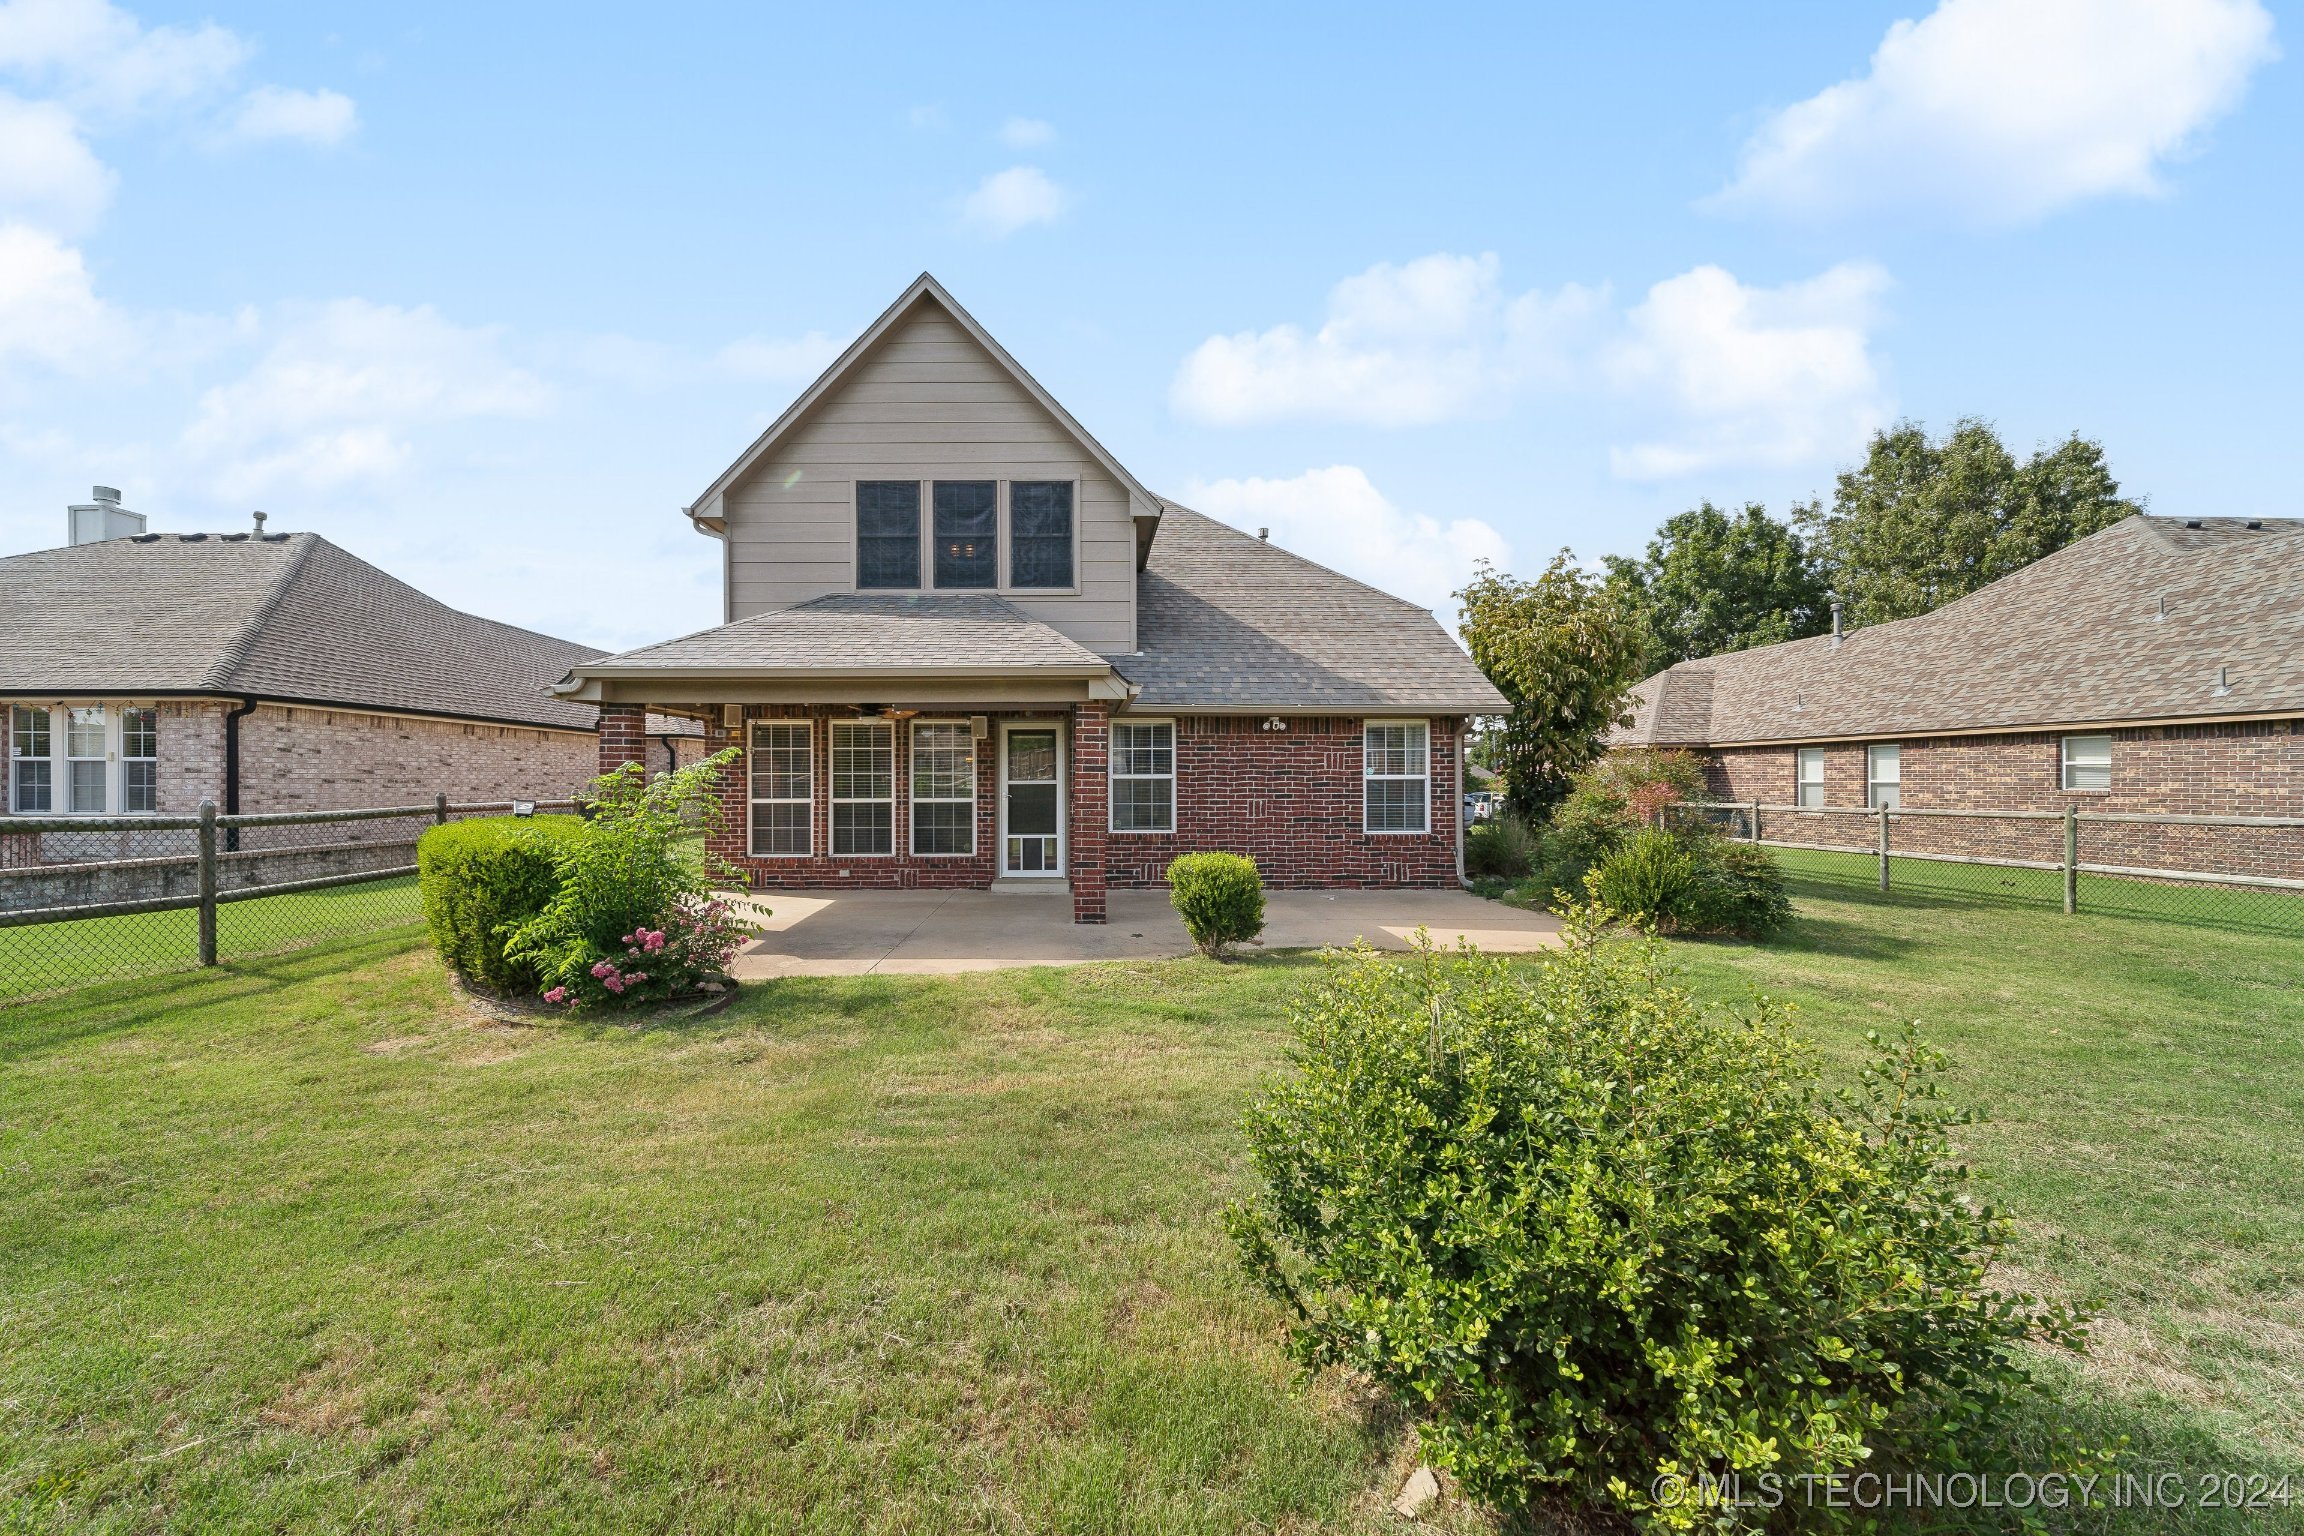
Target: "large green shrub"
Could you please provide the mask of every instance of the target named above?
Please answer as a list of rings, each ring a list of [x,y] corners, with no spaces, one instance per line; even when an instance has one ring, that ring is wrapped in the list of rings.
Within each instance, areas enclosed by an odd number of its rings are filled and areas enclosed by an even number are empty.
[[[429,829],[417,842],[417,858],[422,906],[433,943],[444,961],[466,979],[499,990],[532,990],[538,981],[533,961],[507,959],[504,948],[513,930],[542,910],[557,889],[555,862],[559,849],[580,831],[581,823],[570,815],[527,818],[486,818],[449,823]]]
[[[1506,809],[1486,821],[1474,823],[1466,834],[1465,873],[1473,879],[1515,880],[1531,874],[1541,844],[1538,834],[1517,814]]]
[[[1655,1497],[1659,1477],[1827,1474],[1871,1466],[1966,1465],[2008,1439],[2011,1407],[2027,1388],[2023,1341],[2081,1342],[2078,1319],[2031,1297],[1994,1295],[1985,1274],[2010,1233],[2002,1215],[1971,1202],[1946,1138],[1965,1119],[1938,1096],[1942,1057],[1910,1037],[1883,1052],[1852,1095],[1827,1096],[1775,1003],[1706,1011],[1664,973],[1655,941],[1603,940],[1596,911],[1572,912],[1567,945],[1524,982],[1497,960],[1430,950],[1397,961],[1365,950],[1309,988],[1295,1006],[1296,1072],[1250,1112],[1247,1130],[1262,1191],[1227,1217],[1249,1269],[1290,1311],[1292,1352],[1307,1365],[1341,1365],[1369,1375],[1418,1413],[1425,1455],[1484,1503],[1512,1510],[1547,1494],[1618,1512],[1651,1529],[1736,1529],[1769,1513]]]
[[[1790,921],[1791,907],[1778,865],[1766,850],[1709,833],[1648,828],[1631,835],[1603,860],[1589,880],[1592,893],[1617,915],[1662,932],[1766,937]]]
[[[1679,919],[1692,904],[1700,878],[1697,861],[1680,841],[1660,829],[1646,828],[1631,835],[1604,858],[1590,879],[1592,891],[1612,912],[1637,922],[1668,930],[1679,927]]]
[[[1688,931],[1762,937],[1775,933],[1791,920],[1792,908],[1780,866],[1772,854],[1758,846],[1716,838],[1706,846],[1698,886],[1680,924]]]
[[[1551,890],[1580,893],[1585,876],[1636,830],[1663,822],[1678,830],[1688,818],[1673,815],[1674,806],[1706,798],[1703,766],[1686,752],[1635,749],[1610,752],[1574,777],[1569,793],[1553,811],[1544,831],[1542,872]]]
[[[1221,960],[1232,945],[1255,938],[1264,926],[1264,895],[1257,866],[1247,857],[1221,851],[1185,854],[1172,861],[1165,873],[1171,887],[1171,900],[1192,939],[1204,954]]]

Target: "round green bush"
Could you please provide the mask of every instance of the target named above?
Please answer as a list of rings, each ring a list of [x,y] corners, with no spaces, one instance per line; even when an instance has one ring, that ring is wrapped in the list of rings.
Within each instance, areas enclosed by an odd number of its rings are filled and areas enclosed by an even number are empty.
[[[1591,908],[1571,912],[1567,943],[1527,981],[1496,959],[1429,949],[1399,960],[1364,951],[1311,984],[1295,1003],[1295,1072],[1250,1113],[1247,1132],[1261,1191],[1226,1217],[1248,1269],[1287,1309],[1292,1354],[1308,1367],[1339,1366],[1371,1376],[1418,1418],[1425,1456],[1484,1503],[1514,1512],[1547,1495],[1602,1509],[1652,1530],[1776,1528],[1768,1511],[1656,1497],[1659,1479],[1827,1475],[1859,1467],[1968,1466],[2006,1454],[2033,1413],[2024,1341],[2080,1342],[2079,1320],[2064,1309],[1990,1290],[1985,1275],[2010,1235],[2005,1217],[1970,1200],[1948,1136],[1971,1118],[1939,1097],[1943,1058],[1910,1036],[1879,1051],[1856,1093],[1830,1094],[1773,1001],[1709,1010],[1673,982],[1654,943],[1605,940]]]
[[[1615,914],[1661,932],[1766,937],[1790,920],[1791,906],[1778,864],[1763,848],[1729,841],[1707,831],[1667,831],[1653,828],[1632,834],[1601,862],[1592,878],[1592,893]]]
[[[432,940],[444,961],[467,979],[500,991],[533,991],[538,978],[534,962],[506,958],[505,945],[513,930],[542,911],[557,891],[556,857],[560,848],[581,834],[582,823],[571,815],[525,818],[495,817],[447,823],[427,831],[418,841],[417,857],[422,905]]]
[[[1633,833],[1601,861],[1593,880],[1592,891],[1612,912],[1639,923],[1667,931],[1677,929],[1694,904],[1700,879],[1697,860],[1682,843],[1666,832],[1652,828]]]
[[[1230,945],[1255,938],[1264,927],[1264,895],[1258,868],[1250,858],[1221,851],[1185,854],[1172,861],[1165,874],[1171,887],[1171,901],[1196,945],[1208,956],[1223,959]]]

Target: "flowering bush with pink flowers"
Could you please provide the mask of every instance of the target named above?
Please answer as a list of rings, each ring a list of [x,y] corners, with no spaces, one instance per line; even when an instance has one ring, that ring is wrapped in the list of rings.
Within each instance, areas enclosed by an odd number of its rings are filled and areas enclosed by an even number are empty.
[[[714,871],[696,849],[720,817],[717,778],[737,756],[731,750],[686,769],[649,779],[638,765],[628,765],[595,781],[584,831],[558,853],[558,891],[544,909],[515,933],[505,952],[534,964],[545,1001],[558,1005],[628,1004],[692,994],[704,983],[723,977],[735,952],[755,930],[710,889]]]

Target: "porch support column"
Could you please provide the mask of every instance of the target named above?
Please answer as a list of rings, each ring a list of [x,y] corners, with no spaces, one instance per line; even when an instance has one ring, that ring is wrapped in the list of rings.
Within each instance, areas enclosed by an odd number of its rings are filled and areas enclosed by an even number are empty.
[[[1109,822],[1108,799],[1109,720],[1106,705],[1086,702],[1074,707],[1069,758],[1069,876],[1076,923],[1104,923],[1107,916],[1106,840]]]
[[[599,741],[598,772],[603,775],[613,772],[627,763],[645,763],[646,739],[645,732],[646,710],[644,705],[609,703],[599,707],[597,726]]]

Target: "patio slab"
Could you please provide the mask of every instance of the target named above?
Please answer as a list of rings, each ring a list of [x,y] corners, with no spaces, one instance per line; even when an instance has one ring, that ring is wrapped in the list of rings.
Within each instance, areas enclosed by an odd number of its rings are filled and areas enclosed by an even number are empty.
[[[731,969],[739,979],[876,974],[940,974],[1191,954],[1193,948],[1163,889],[1111,891],[1104,925],[1074,924],[1069,898],[986,891],[761,892],[745,903],[768,909],[763,935],[739,954]],[[1559,922],[1553,915],[1512,909],[1459,891],[1279,891],[1267,893],[1264,947],[1271,949],[1342,947],[1361,939],[1380,949],[1407,949],[1420,926],[1438,943],[1453,946],[1460,937],[1489,952],[1522,953],[1558,945]]]

